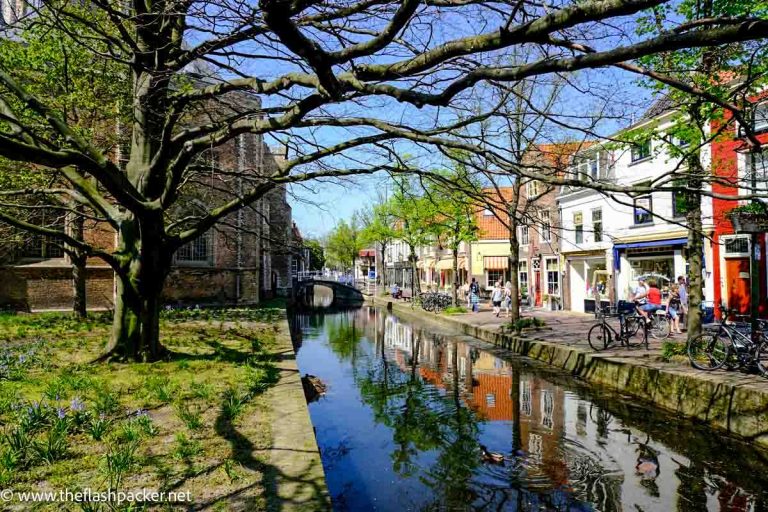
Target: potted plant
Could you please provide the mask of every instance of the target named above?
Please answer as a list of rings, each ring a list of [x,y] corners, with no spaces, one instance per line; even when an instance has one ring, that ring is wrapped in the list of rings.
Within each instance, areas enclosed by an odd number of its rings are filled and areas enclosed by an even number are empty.
[[[760,233],[768,231],[768,212],[765,205],[762,202],[754,201],[733,209],[726,214],[733,226],[735,232],[740,233]]]

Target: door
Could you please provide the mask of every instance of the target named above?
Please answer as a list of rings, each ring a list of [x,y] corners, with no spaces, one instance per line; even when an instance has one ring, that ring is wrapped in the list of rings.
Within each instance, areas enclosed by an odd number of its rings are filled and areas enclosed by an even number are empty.
[[[749,258],[729,258],[725,259],[727,285],[727,307],[736,309],[742,314],[750,314],[750,263]]]
[[[585,290],[587,285],[586,280],[587,271],[585,261],[575,261],[571,263],[570,284],[570,310],[578,312],[584,312],[584,308]]]
[[[542,307],[541,284],[541,273],[538,269],[534,273],[535,297],[535,307]]]

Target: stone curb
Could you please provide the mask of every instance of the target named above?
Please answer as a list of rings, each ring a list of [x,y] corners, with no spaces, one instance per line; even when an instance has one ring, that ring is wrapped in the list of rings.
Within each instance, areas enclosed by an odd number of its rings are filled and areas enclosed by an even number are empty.
[[[768,449],[768,381],[756,376],[748,382],[724,372],[709,373],[649,360],[639,361],[635,358],[621,357],[620,353],[596,353],[579,348],[540,340],[532,340],[471,325],[443,315],[426,315],[388,299],[376,297],[368,301],[391,309],[404,316],[454,327],[464,334],[561,369],[580,379],[641,400],[675,413],[679,416],[695,420]]]

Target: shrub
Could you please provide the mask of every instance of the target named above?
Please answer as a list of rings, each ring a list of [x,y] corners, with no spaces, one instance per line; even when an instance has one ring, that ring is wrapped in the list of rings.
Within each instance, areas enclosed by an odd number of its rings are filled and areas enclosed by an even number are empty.
[[[663,341],[661,349],[661,360],[668,362],[677,359],[687,357],[687,346],[685,342]]]
[[[224,417],[230,420],[233,420],[241,414],[247,398],[241,394],[237,388],[231,387],[223,393],[222,413]]]
[[[446,308],[444,311],[445,314],[450,315],[462,314],[467,313],[467,309],[461,306],[453,306]]]

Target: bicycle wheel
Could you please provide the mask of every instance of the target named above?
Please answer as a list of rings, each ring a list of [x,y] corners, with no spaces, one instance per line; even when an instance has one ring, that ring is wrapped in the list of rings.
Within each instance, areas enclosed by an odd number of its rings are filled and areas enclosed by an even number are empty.
[[[668,337],[670,333],[670,324],[665,314],[664,316],[653,314],[651,326],[649,330],[649,334],[655,339],[664,339]]]
[[[693,367],[698,369],[707,371],[719,369],[724,365],[729,356],[730,348],[730,344],[722,337],[717,334],[707,333],[702,333],[689,340],[687,348],[689,359]]]
[[[768,342],[764,338],[758,346],[755,356],[755,362],[757,367],[759,371],[763,377],[768,377]]]
[[[632,348],[640,347],[646,345],[647,348],[647,340],[646,329],[642,323],[644,319],[638,316],[632,316],[625,319],[624,332],[626,346]]]
[[[610,348],[613,344],[613,336],[610,327],[602,323],[593,325],[588,333],[588,342],[591,348],[596,351],[604,350]]]

